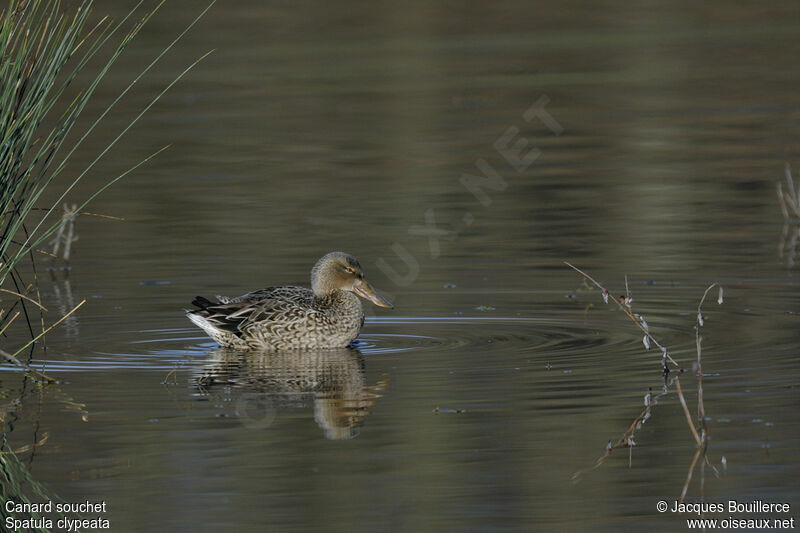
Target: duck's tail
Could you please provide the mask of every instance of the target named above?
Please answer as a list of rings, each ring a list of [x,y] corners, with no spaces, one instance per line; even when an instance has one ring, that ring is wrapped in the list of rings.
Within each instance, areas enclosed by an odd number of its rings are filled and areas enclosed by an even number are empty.
[[[215,302],[201,296],[196,296],[192,303],[197,309],[186,310],[187,317],[213,339],[223,346],[231,346],[237,344],[239,337],[235,324],[228,323],[225,319],[225,314],[220,312],[213,307],[221,305],[220,302]]]
[[[196,296],[194,300],[190,303],[199,309],[187,311],[190,313],[197,313],[206,310],[209,306],[219,305],[219,302],[214,302],[202,296]]]

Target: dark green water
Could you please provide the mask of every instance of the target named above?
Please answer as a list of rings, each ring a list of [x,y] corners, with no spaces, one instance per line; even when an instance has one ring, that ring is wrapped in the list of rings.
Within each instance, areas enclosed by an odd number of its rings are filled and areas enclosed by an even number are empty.
[[[798,225],[785,225],[775,192],[787,159],[800,175],[799,9],[797,3],[685,5],[659,1],[643,6],[578,2],[546,6],[510,1],[484,5],[221,2],[77,153],[75,169],[86,162],[176,73],[211,47],[217,50],[150,112],[87,178],[86,192],[168,143],[172,148],[99,198],[91,211],[123,217],[125,221],[79,218],[70,272],[40,270],[48,323],[85,298],[87,303],[34,354],[33,363],[64,382],[41,390],[8,367],[0,374],[6,435],[13,448],[39,443],[19,456],[33,477],[68,502],[106,501],[112,531],[498,531],[683,531],[691,514],[658,513],[656,503],[679,499],[696,447],[673,385],[635,435],[636,448],[615,450],[600,467],[586,472],[642,411],[644,395],[663,388],[658,350],[644,351],[640,331],[561,262],[569,260],[621,295],[628,285],[653,334],[688,371],[680,380],[691,414],[697,406],[695,316],[704,288],[717,281],[726,289],[722,306],[713,291],[704,307],[703,388],[710,441],[703,488],[699,464],[688,488],[687,501],[789,502],[790,514],[710,514],[710,518],[797,518],[800,505],[799,325],[800,287],[792,242]],[[287,356],[222,352],[183,316],[194,295],[237,294],[273,284],[306,284],[315,259],[333,249],[356,254],[374,285],[395,300],[392,312],[372,307],[357,350]],[[151,23],[97,96],[98,110],[198,12],[194,2],[174,1]],[[489,167],[499,176],[477,193],[464,184]],[[95,6],[118,14],[127,4]]]

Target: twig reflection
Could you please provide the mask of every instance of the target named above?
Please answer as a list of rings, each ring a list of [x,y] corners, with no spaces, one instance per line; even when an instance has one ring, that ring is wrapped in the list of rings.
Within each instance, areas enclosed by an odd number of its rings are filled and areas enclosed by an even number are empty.
[[[778,248],[778,254],[781,261],[785,260],[788,268],[793,268],[796,263],[796,258],[798,254],[798,241],[800,241],[800,223],[785,221],[779,241]]]
[[[778,246],[778,254],[781,261],[785,260],[788,268],[793,268],[798,251],[797,247],[800,240],[800,185],[796,190],[793,181],[790,167],[788,161],[785,165],[785,175],[786,189],[781,181],[777,183],[777,193],[779,204],[784,219],[784,223]]]

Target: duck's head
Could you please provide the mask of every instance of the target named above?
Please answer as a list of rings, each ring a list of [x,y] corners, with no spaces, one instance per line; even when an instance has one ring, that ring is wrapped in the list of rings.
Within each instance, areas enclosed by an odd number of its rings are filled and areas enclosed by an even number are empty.
[[[356,258],[343,252],[331,252],[322,257],[314,266],[311,273],[311,286],[316,297],[323,297],[328,296],[339,290],[350,291],[380,307],[393,308],[393,304],[377,293],[375,289],[366,281],[361,267]]]

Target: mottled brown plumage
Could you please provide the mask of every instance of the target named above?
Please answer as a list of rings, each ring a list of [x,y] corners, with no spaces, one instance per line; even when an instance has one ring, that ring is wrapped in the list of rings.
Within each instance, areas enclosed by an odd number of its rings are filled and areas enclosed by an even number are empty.
[[[191,303],[198,308],[187,312],[187,317],[222,346],[244,349],[260,349],[279,350],[313,348],[339,348],[348,346],[358,335],[365,320],[358,295],[382,307],[392,307],[391,303],[379,295],[365,279],[359,263],[353,256],[340,252],[331,252],[319,260],[312,269],[311,278],[312,289],[293,286],[271,287],[251,292],[235,298],[217,296],[217,303],[199,296]]]

